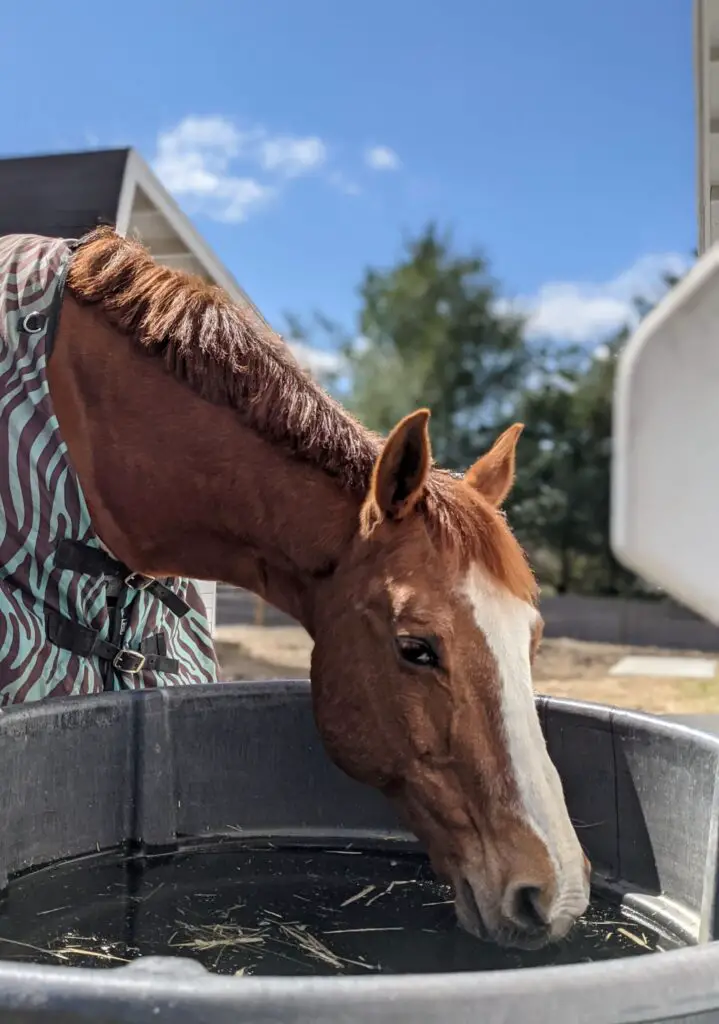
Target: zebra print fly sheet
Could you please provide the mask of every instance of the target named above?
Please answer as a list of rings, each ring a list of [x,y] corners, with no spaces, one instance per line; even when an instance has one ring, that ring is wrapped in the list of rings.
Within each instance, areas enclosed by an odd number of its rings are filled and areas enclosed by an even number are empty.
[[[136,575],[111,557],[95,534],[79,481],[72,468],[52,407],[45,371],[61,303],[65,272],[72,249],[67,241],[24,235],[0,237],[0,706],[57,696],[88,694],[111,690],[217,682],[217,664],[203,601],[195,584],[189,580],[154,580]]]

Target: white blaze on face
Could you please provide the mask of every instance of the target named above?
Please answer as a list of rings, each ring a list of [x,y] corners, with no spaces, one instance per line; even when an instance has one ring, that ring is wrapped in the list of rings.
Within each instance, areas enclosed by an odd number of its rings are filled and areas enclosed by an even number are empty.
[[[567,812],[560,778],[549,757],[535,706],[531,673],[530,654],[532,634],[539,615],[532,605],[516,597],[497,583],[479,566],[472,566],[462,584],[461,592],[471,605],[475,620],[495,661],[501,693],[501,708],[510,760],[523,809],[529,823],[543,840],[561,875],[568,874],[565,883],[573,889],[583,876],[583,855]]]

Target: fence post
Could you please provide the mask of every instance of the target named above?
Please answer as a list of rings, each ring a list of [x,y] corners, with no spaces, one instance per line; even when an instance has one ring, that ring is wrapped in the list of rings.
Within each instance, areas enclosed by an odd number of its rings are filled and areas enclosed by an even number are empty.
[[[256,596],[255,600],[254,623],[255,626],[265,626],[266,610],[266,603],[260,596]]]

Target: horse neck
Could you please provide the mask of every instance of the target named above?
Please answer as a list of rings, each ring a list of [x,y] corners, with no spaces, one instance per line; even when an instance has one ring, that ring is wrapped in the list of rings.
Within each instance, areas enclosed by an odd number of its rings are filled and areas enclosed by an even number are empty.
[[[360,501],[317,467],[297,460],[242,425],[235,410],[208,403],[166,371],[160,359],[148,356],[111,328],[92,310],[66,297],[48,371],[48,381],[61,432],[82,487],[98,535],[111,551],[135,570],[155,576],[182,576],[218,580],[250,589],[298,619],[312,632],[312,583],[332,568],[357,529]]]

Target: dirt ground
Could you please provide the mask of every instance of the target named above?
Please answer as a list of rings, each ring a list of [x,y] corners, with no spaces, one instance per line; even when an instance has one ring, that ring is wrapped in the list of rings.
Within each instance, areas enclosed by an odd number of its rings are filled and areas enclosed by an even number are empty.
[[[566,639],[545,639],[536,660],[534,673],[535,685],[538,692],[555,696],[568,697],[658,713],[704,713],[719,712],[719,680],[675,679],[648,677],[611,677],[608,670],[619,658],[630,654],[650,655],[719,657],[713,652],[684,652],[585,642]],[[217,649],[222,669],[221,678],[228,680],[282,678],[304,678],[308,677],[312,642],[303,629],[294,626],[280,627],[232,626],[219,628],[217,632]]]

